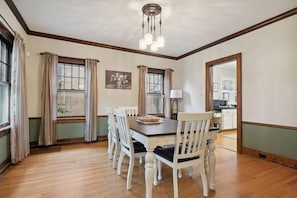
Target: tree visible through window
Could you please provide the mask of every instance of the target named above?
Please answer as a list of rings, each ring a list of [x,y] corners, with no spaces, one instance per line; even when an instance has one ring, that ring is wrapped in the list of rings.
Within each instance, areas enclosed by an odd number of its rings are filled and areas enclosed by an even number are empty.
[[[164,97],[164,72],[163,70],[149,69],[147,76],[146,82],[147,84],[147,91],[146,104],[146,108],[147,114],[156,115],[164,115],[163,105],[164,101],[163,99]]]
[[[81,116],[85,116],[85,67],[84,65],[68,63],[59,62],[57,68],[57,117]]]

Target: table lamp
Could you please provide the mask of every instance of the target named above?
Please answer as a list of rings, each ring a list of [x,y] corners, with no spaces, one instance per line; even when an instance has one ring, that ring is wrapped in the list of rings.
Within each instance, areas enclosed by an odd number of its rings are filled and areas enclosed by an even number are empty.
[[[170,98],[174,100],[176,103],[176,110],[178,114],[178,99],[182,99],[182,90],[170,90]]]

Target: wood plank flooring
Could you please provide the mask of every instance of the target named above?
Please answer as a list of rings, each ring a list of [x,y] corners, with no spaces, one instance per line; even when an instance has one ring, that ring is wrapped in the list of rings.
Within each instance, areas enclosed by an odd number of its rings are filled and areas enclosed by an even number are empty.
[[[224,136],[224,135],[237,134],[237,130],[236,129],[234,130],[224,130],[219,132],[217,136],[217,138],[215,142],[215,145],[218,147],[224,148],[233,151],[237,152],[237,139],[232,139]]]
[[[127,197],[132,198],[145,197],[144,166],[139,164],[136,160],[132,181],[132,190],[126,191],[126,179],[128,164],[128,158],[125,159],[122,169],[122,174],[117,177],[116,170],[112,168],[112,161],[107,159],[107,147],[106,142],[100,142],[91,144],[79,144],[62,146],[61,151],[48,153],[31,155],[20,163],[9,168],[0,178],[0,198],[87,198],[108,197],[118,198]],[[209,191],[209,197],[214,198],[235,198],[239,197],[246,198],[267,197],[272,198],[276,197],[289,198],[293,198],[297,197],[297,170],[289,168],[244,155],[238,155],[234,152],[221,148],[217,148],[216,153],[217,160],[216,169],[216,192]],[[183,170],[183,178],[179,179],[179,198],[198,197],[202,197],[202,185],[197,166],[194,170],[192,178],[188,177],[187,169]],[[153,197],[164,198],[169,198],[173,197],[172,170],[163,164],[163,180],[159,182],[159,185],[153,187]]]

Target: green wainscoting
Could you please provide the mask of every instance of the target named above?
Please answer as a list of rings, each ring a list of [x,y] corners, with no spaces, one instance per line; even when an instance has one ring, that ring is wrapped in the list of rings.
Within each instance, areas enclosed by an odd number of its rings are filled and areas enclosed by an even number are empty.
[[[101,117],[97,117],[97,135],[100,136],[107,136],[108,132],[108,118],[107,116],[103,116]]]
[[[41,118],[30,118],[29,121],[29,141],[32,142],[36,142],[38,141],[39,133]]]
[[[84,129],[85,123],[60,123],[56,125],[56,136],[57,140],[65,139],[69,139],[74,138],[84,137]]]
[[[8,135],[1,136],[0,139],[0,164],[6,160],[10,158],[10,134],[6,134]]]
[[[57,140],[62,140],[76,138],[83,138],[84,136],[84,128],[85,124],[86,123],[83,122],[79,123],[60,123],[56,125],[56,134]],[[40,125],[41,118],[31,118],[30,117],[29,122],[30,142],[36,142],[38,141],[38,137]],[[107,116],[98,116],[97,119],[97,135],[100,136],[106,136],[108,132],[107,121]]]
[[[262,151],[291,159],[297,160],[297,130],[287,129],[275,127],[268,126],[264,126],[242,123],[242,143],[243,147],[247,147],[256,150]]]

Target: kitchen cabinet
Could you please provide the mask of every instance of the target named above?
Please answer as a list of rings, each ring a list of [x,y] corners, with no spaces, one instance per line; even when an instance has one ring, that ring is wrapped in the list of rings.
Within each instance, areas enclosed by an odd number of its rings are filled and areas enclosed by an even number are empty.
[[[237,128],[237,110],[235,109],[222,109],[221,112],[222,117],[221,126],[222,124],[221,129],[221,130],[225,130]]]

